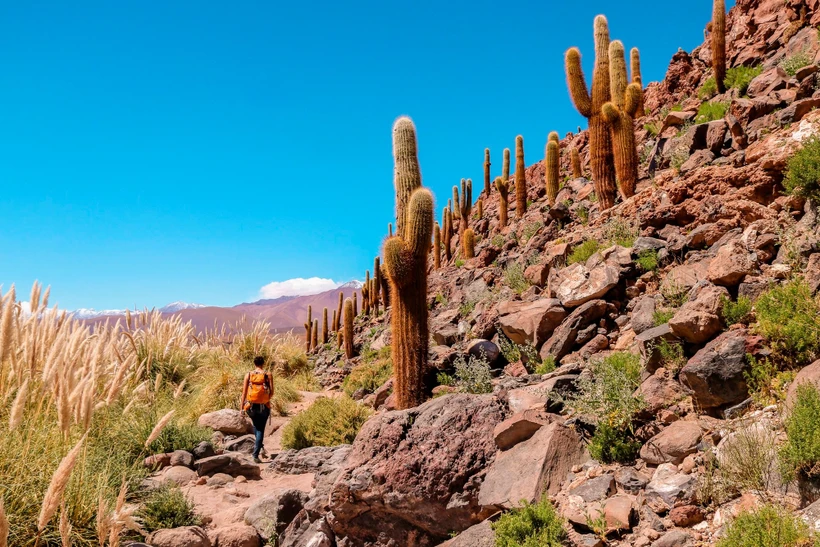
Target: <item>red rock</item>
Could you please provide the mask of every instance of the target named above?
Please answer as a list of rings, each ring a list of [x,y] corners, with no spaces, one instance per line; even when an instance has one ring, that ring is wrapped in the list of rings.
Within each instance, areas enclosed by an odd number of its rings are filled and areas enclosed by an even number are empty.
[[[719,317],[722,296],[728,297],[728,292],[725,288],[712,285],[708,283],[697,292],[696,298],[685,303],[678,310],[668,323],[671,333],[676,336],[691,343],[699,344],[708,340],[722,329]]]
[[[495,428],[493,433],[496,446],[501,450],[506,450],[520,443],[529,439],[542,427],[549,424],[551,420],[546,412],[542,410],[530,409],[518,413],[498,424]]]
[[[709,266],[707,273],[707,279],[718,285],[729,286],[735,286],[741,282],[746,275],[751,275],[758,271],[758,261],[756,253],[749,251],[739,239],[735,239],[721,246]]]
[[[509,376],[516,377],[521,377],[525,376],[529,374],[529,372],[520,360],[515,362],[507,364],[504,368],[504,373]]]
[[[705,516],[702,509],[700,507],[693,505],[686,505],[673,508],[670,512],[668,516],[675,526],[682,527],[690,527],[705,520]]]
[[[734,329],[725,332],[707,344],[693,356],[680,372],[681,383],[691,390],[695,404],[701,409],[710,409],[739,403],[749,397],[744,373],[748,367],[746,359],[746,329]]]
[[[552,358],[559,360],[572,350],[578,339],[579,332],[600,319],[606,311],[607,303],[603,300],[591,300],[575,309],[561,324],[541,348],[540,355],[542,359]]]
[[[680,464],[686,456],[697,451],[697,446],[701,439],[702,430],[699,424],[693,421],[675,421],[644,444],[640,452],[640,458],[651,465],[659,465],[663,463]]]
[[[630,530],[637,521],[637,507],[636,498],[627,494],[618,494],[606,500],[604,508],[604,515],[606,520],[607,530],[610,533]]]
[[[813,385],[818,389],[820,389],[820,359],[801,369],[790,386],[787,393],[786,404],[787,409],[792,407],[796,399],[798,387],[803,384]]]
[[[517,344],[529,343],[538,346],[544,342],[567,315],[566,311],[557,299],[545,298],[532,302],[510,301],[501,302],[497,307],[498,313],[498,325],[506,337]]]
[[[778,66],[776,66],[766,70],[756,77],[750,82],[746,93],[751,97],[766,96],[777,90],[785,88],[789,77],[787,73]]]
[[[527,280],[533,285],[543,287],[546,285],[550,268],[549,264],[535,264],[526,268],[524,275]]]

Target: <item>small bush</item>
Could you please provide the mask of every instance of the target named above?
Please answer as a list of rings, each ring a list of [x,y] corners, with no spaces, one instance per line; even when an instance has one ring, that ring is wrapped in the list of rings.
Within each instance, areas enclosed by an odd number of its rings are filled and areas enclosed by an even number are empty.
[[[752,491],[764,498],[768,496],[769,488],[775,486],[773,480],[779,478],[777,464],[776,434],[763,423],[757,423],[745,426],[726,437],[725,441],[721,443],[719,455],[719,471],[720,477],[725,486],[733,492],[738,494],[745,491]]]
[[[792,371],[779,371],[776,365],[768,359],[758,360],[752,355],[747,354],[747,360],[750,366],[748,371],[744,371],[744,375],[750,395],[758,406],[764,407],[781,402],[785,399],[787,390],[796,373]]]
[[[710,102],[702,103],[694,120],[699,124],[721,119],[725,116],[729,106],[729,102],[716,101],[718,102]]]
[[[308,408],[295,416],[284,428],[282,438],[282,447],[287,448],[299,449],[315,446],[333,446],[352,443],[360,429],[371,413],[369,409],[359,404],[346,395],[335,399],[327,398],[321,398]]]
[[[445,307],[448,305],[448,301],[447,297],[443,294],[438,292],[435,298],[435,302],[439,305]]]
[[[437,384],[445,386],[451,386],[455,385],[455,379],[451,375],[444,372],[439,372],[436,376]]]
[[[514,262],[507,266],[504,271],[504,280],[506,285],[511,289],[519,295],[531,286],[524,276],[524,268],[519,262]]]
[[[195,512],[193,503],[187,499],[178,486],[163,486],[150,492],[138,513],[142,520],[146,531],[151,532],[161,529],[189,526],[199,526],[202,522]]]
[[[639,236],[640,230],[639,223],[635,220],[628,220],[618,217],[613,217],[603,225],[603,231],[604,237],[610,245],[619,245],[626,248],[632,247],[636,238]]]
[[[470,355],[467,360],[462,353],[455,361],[455,372],[456,384],[460,390],[467,393],[478,394],[491,393],[493,389],[491,378],[490,368],[485,356],[477,357]]]
[[[583,206],[579,206],[576,212],[577,215],[582,224],[583,225],[587,225],[589,221],[589,210]]]
[[[585,262],[595,253],[600,249],[600,245],[598,241],[589,239],[585,241],[580,245],[574,248],[567,260],[567,264],[569,265],[581,262]]]
[[[660,132],[661,126],[661,122],[652,122],[644,124],[644,128],[651,137],[656,137]]]
[[[500,234],[497,234],[492,238],[491,243],[494,247],[502,247],[504,244],[504,236]]]
[[[783,183],[784,187],[788,193],[810,199],[816,202],[820,202],[820,137],[812,136],[804,142],[803,147],[799,150],[789,159]]]
[[[521,508],[514,509],[502,515],[492,526],[495,533],[495,547],[563,547],[566,535],[561,517],[557,513],[547,497],[535,504],[524,502]]]
[[[811,477],[820,477],[820,430],[820,394],[815,386],[809,383],[803,383],[797,387],[796,398],[792,408],[784,423],[787,436],[787,441],[781,450],[780,454],[784,472],[787,477],[792,478],[799,475]]]
[[[732,88],[738,89],[740,95],[745,95],[751,81],[756,77],[762,73],[762,67],[752,67],[738,66],[727,70],[724,82],[727,89]]]
[[[555,358],[550,355],[545,359],[537,364],[534,372],[541,375],[548,374],[556,369],[556,365]]]
[[[725,537],[718,541],[717,547],[809,547],[816,544],[811,535],[806,524],[798,517],[777,506],[768,504],[754,511],[742,513],[729,524]]]
[[[667,323],[675,315],[675,310],[659,309],[653,313],[653,325],[656,327]]]
[[[755,306],[757,322],[757,331],[768,339],[772,348],[779,356],[793,364],[800,364],[809,362],[817,356],[820,351],[820,300],[812,296],[810,287],[800,278],[773,288],[761,295],[756,302]]]
[[[674,279],[667,278],[667,280],[662,285],[660,290],[661,294],[664,298],[672,307],[677,308],[681,307],[688,299],[689,290],[684,286],[680,284]]]
[[[675,373],[685,366],[688,361],[684,353],[682,344],[678,342],[670,342],[665,339],[662,339],[658,345],[658,349],[663,367]]]
[[[521,243],[527,243],[543,226],[543,222],[539,221],[534,221],[526,224],[522,232]]]
[[[680,171],[681,167],[690,157],[689,147],[682,141],[675,144],[670,152],[670,166],[677,171]]]
[[[592,437],[588,446],[589,453],[595,460],[606,463],[619,462],[628,462],[635,459],[642,444],[633,438],[629,431],[613,427],[605,423],[597,427]]]
[[[459,268],[463,266],[465,264],[465,260],[461,258],[457,258],[454,263],[455,267]]]
[[[728,326],[738,323],[747,323],[749,319],[752,309],[752,304],[750,298],[740,295],[735,303],[725,296],[721,296],[721,312],[724,322]]]
[[[360,387],[369,393],[373,392],[389,380],[393,372],[392,361],[389,359],[379,359],[372,362],[360,364],[353,368],[348,376],[346,376],[342,384],[342,387],[345,393],[352,396]]]
[[[640,252],[636,262],[637,265],[645,272],[657,270],[659,264],[657,251],[652,249],[647,249]]]
[[[806,52],[799,52],[781,61],[779,65],[789,76],[795,76],[799,70],[811,64],[812,62],[812,57]]]
[[[717,86],[715,78],[712,76],[706,80],[698,90],[698,98],[701,100],[707,100],[711,98],[717,94]]]

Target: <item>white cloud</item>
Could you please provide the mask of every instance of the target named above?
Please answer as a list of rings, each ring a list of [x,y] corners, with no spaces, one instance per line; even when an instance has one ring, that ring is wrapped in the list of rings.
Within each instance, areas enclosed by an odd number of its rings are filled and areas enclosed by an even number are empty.
[[[259,292],[260,298],[267,299],[272,299],[284,296],[303,296],[316,294],[337,288],[342,284],[331,279],[315,277],[309,278],[296,278],[283,281],[274,281],[262,287]]]

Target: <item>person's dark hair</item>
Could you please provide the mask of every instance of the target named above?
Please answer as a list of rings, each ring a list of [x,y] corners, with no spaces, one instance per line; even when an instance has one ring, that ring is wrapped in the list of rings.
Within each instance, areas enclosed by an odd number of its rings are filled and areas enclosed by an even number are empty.
[[[265,363],[265,358],[262,356],[256,356],[253,361],[254,365],[259,367],[263,367]]]

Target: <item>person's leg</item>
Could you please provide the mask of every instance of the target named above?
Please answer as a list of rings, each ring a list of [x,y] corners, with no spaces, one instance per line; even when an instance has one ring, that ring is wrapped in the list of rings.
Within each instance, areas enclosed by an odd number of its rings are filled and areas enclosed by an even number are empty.
[[[258,459],[261,450],[264,437],[264,429],[268,418],[260,411],[254,408],[255,412],[252,414],[251,419],[254,427],[255,439],[255,444],[253,454],[253,458]]]

